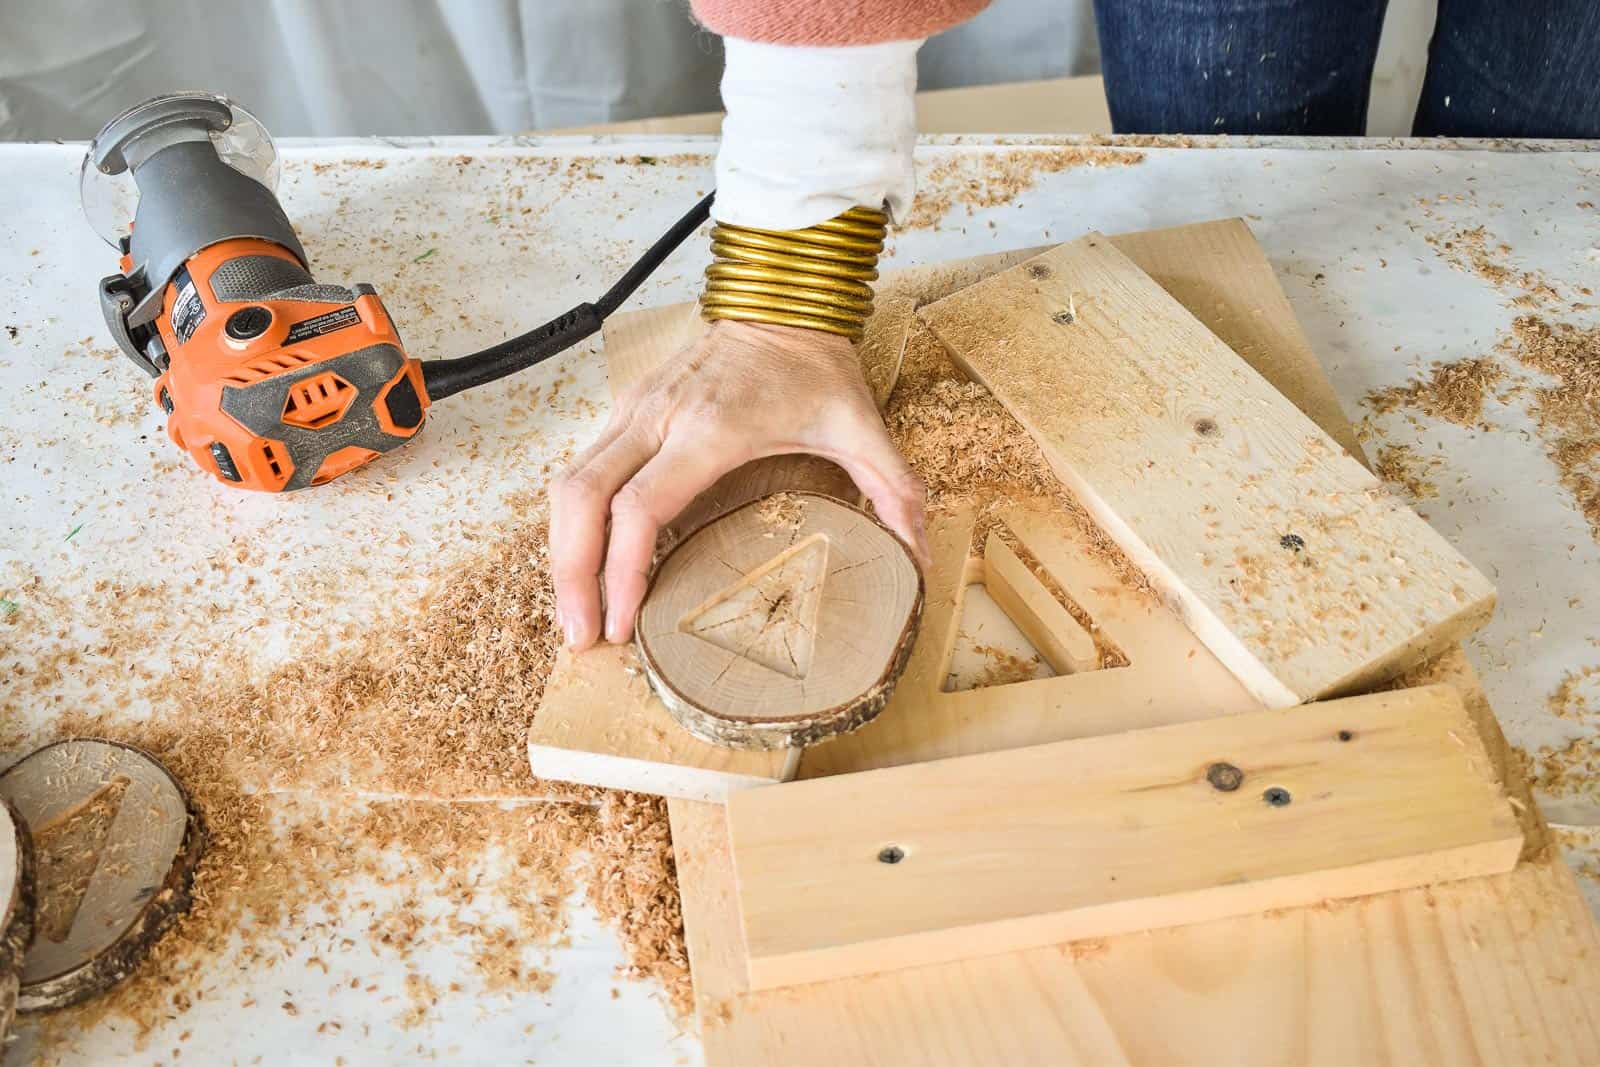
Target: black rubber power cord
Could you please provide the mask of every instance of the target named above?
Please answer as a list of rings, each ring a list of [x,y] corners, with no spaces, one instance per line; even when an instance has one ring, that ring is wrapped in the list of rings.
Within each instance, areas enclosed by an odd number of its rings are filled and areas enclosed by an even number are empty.
[[[518,372],[555,356],[599,331],[604,320],[621,306],[681,243],[708,219],[714,193],[707,195],[656,241],[597,301],[582,303],[558,317],[530,331],[473,354],[447,360],[427,360],[422,363],[423,379],[431,402]]]

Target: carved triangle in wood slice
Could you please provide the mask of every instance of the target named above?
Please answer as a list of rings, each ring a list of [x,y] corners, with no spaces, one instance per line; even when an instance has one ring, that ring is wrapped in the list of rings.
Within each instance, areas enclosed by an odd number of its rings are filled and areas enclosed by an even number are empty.
[[[204,833],[199,815],[180,786],[154,758],[134,747],[98,739],[74,739],[45,746],[0,774],[0,797],[11,804],[30,828],[36,875],[35,936],[23,959],[17,1009],[25,1013],[65,1007],[102,992],[129,975],[189,905],[193,876],[203,847]]]
[[[742,576],[682,619],[680,629],[717,647],[795,679],[805,678],[811,669],[817,623],[826,576],[829,544],[826,534],[819,532],[783,551],[747,575]]]
[[[858,728],[882,709],[910,653],[922,609],[922,577],[906,546],[865,512],[824,495],[787,491],[739,507],[689,534],[658,566],[638,618],[637,643],[646,674],[671,715],[697,738],[726,747],[756,749],[810,744]]]

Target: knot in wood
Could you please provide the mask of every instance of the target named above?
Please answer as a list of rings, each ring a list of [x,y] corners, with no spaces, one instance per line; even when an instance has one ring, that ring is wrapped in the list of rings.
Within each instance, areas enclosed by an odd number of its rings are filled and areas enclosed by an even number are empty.
[[[1206,775],[1207,780],[1215,789],[1225,792],[1232,792],[1239,788],[1243,780],[1243,772],[1237,767],[1227,762],[1218,762],[1212,764],[1208,769]]]

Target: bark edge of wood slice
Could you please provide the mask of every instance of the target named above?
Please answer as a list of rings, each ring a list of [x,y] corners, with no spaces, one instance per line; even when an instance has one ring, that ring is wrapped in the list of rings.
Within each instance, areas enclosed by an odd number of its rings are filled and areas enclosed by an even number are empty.
[[[34,895],[31,844],[24,822],[4,799],[0,797],[0,1049],[3,1047],[14,1017],[20,985],[20,974],[23,958],[33,934]]]
[[[10,802],[30,828],[35,894],[33,939],[22,961],[17,1012],[28,1013],[66,1008],[107,990],[130,975],[191,904],[193,879],[206,841],[203,820],[184,789],[156,758],[135,746],[98,738],[73,738],[45,745],[0,773],[0,798]],[[67,862],[92,854],[80,871]]]
[[[869,514],[834,498],[815,493],[788,490],[736,507],[685,536],[657,565],[638,616],[635,640],[648,680],[674,719],[697,738],[721,747],[771,750],[813,744],[864,726],[883,709],[909,657],[920,621],[924,592],[922,575],[908,547]]]

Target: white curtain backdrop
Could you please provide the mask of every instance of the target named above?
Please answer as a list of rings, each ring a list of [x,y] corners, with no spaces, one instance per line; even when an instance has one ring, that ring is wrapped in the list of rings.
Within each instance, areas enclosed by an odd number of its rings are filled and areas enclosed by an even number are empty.
[[[109,118],[138,100],[176,89],[202,88],[229,93],[255,112],[275,135],[410,135],[514,132],[719,109],[720,42],[691,21],[685,0],[78,0],[0,0],[0,140],[87,139]],[[922,88],[937,88],[1095,72],[1099,64],[1088,0],[997,0],[985,14],[926,45],[919,65]]]

